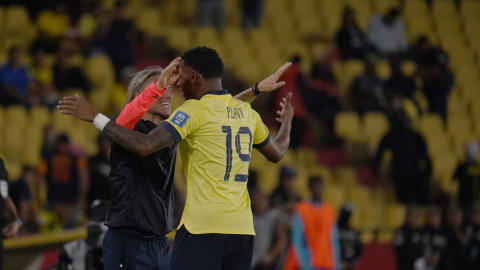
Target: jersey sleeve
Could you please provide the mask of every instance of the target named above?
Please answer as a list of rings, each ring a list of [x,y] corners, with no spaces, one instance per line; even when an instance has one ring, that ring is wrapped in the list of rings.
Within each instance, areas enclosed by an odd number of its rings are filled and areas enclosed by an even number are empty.
[[[253,139],[253,147],[256,148],[261,148],[265,146],[269,143],[270,139],[270,136],[269,131],[267,127],[262,121],[261,117],[258,113],[254,111],[255,117],[255,127]]]
[[[193,133],[201,126],[203,117],[202,118],[203,113],[202,110],[201,105],[193,101],[187,101],[181,106],[171,115],[169,119],[165,120],[160,126],[161,126],[170,132],[176,143],[178,143],[189,135]]]
[[[143,117],[150,107],[154,104],[158,97],[162,97],[165,90],[161,90],[156,86],[154,81],[150,86],[146,87],[144,91],[124,107],[116,121],[117,124],[126,128],[133,130],[137,122]]]

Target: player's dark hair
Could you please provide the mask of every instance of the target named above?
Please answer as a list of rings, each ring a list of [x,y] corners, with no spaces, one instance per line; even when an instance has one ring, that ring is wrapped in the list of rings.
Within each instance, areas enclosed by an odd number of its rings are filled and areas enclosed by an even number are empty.
[[[214,49],[203,46],[199,46],[189,50],[182,55],[182,59],[185,65],[190,67],[200,74],[206,79],[217,78],[221,78],[223,74],[224,66],[222,60],[218,54]]]

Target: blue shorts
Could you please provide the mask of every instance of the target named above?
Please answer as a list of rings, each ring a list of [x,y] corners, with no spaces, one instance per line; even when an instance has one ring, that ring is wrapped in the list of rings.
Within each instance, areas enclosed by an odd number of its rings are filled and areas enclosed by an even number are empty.
[[[191,234],[183,225],[177,232],[175,239],[173,253],[172,252],[171,270],[250,270],[252,261],[254,235],[216,234]]]
[[[128,230],[109,228],[104,237],[103,244],[103,248],[104,270],[118,270],[122,269],[135,270],[169,270],[171,254],[168,237],[164,236],[152,237],[150,238],[142,236],[132,231]],[[123,268],[119,268],[121,264]]]

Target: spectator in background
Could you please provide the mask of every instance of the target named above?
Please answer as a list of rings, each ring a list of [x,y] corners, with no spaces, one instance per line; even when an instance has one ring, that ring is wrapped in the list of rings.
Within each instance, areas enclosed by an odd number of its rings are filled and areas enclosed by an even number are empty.
[[[282,212],[277,209],[269,209],[268,197],[258,188],[250,192],[254,227],[257,236],[254,240],[252,263],[252,270],[273,270],[278,268],[279,257],[287,246],[288,240],[288,236],[286,227],[281,218]]]
[[[256,28],[260,27],[261,22],[264,9],[264,0],[243,0],[242,6],[243,4],[242,14],[243,16],[242,21],[242,27],[245,31],[251,28]]]
[[[93,36],[102,22],[101,22],[105,13],[105,8],[103,2],[98,0],[94,0],[89,2],[87,11],[81,16],[79,21],[78,26],[79,35],[82,39],[87,40]]]
[[[367,32],[368,39],[376,48],[380,53],[389,57],[393,57],[397,55],[402,54],[407,50],[408,46],[407,42],[404,23],[399,16],[400,16],[400,12],[397,8],[392,8],[385,15],[377,14],[373,15],[370,19]]]
[[[301,58],[296,54],[292,59],[292,64],[282,75],[279,80],[284,81],[285,85],[276,91],[275,96],[275,104],[280,104],[280,102],[284,103],[283,98],[291,92],[296,99],[292,99],[292,104],[295,108],[295,114],[292,120],[292,128],[290,134],[290,142],[289,147],[294,150],[301,146],[303,136],[306,124],[305,122],[306,112],[302,96],[302,93],[305,87],[305,83],[301,69]],[[276,108],[281,111],[281,107]]]
[[[445,251],[444,269],[452,270],[461,269],[465,269],[463,262],[463,242],[465,235],[466,229],[463,222],[463,215],[462,210],[458,207],[453,207],[449,208],[448,212],[446,234],[448,243],[446,253]]]
[[[70,52],[63,48],[58,50],[55,64],[53,67],[53,71],[54,77],[53,82],[56,89],[60,92],[70,89],[81,89],[85,93],[87,93],[89,89],[89,85],[88,80],[82,71],[79,67],[75,67],[70,64]]]
[[[382,111],[385,107],[386,103],[382,86],[382,80],[377,76],[376,71],[376,67],[375,62],[371,61],[365,61],[365,70],[364,74],[359,75],[353,82],[350,90],[353,97],[355,110],[361,115],[367,112],[378,112]]]
[[[89,159],[90,185],[88,195],[88,205],[90,205],[96,200],[101,200],[110,201],[110,183],[109,176],[111,167],[109,158],[110,152],[110,140],[108,136],[101,132],[97,138],[97,142],[99,153]]]
[[[361,259],[363,252],[363,247],[362,243],[360,239],[360,233],[356,230],[352,229],[349,225],[349,221],[353,211],[353,205],[349,203],[345,203],[342,207],[340,211],[338,221],[339,239],[341,251],[341,261],[340,270],[353,270],[357,262]]]
[[[464,268],[461,269],[470,270],[475,270],[480,269],[480,251],[479,253],[480,247],[480,206],[476,205],[471,212],[471,218],[470,216],[471,223],[467,229],[466,236],[464,241],[466,253],[464,256]]]
[[[333,141],[333,128],[335,115],[341,108],[338,95],[337,83],[333,71],[333,65],[338,58],[337,51],[331,48],[321,54],[316,60],[311,69],[311,79],[308,83],[308,90],[305,91],[304,96],[305,104],[308,110],[319,119],[320,122],[324,131],[321,137],[324,144],[331,144]]]
[[[126,67],[133,66],[135,63],[134,44],[136,35],[136,29],[133,21],[126,17],[126,3],[122,1],[117,1],[111,15],[111,20],[102,28],[102,33],[95,43],[106,52],[111,60],[114,67],[117,80],[121,79],[121,71]]]
[[[342,25],[340,29],[336,34],[335,39],[336,46],[340,49],[342,55],[341,56],[343,60],[352,59],[363,59],[367,57],[371,53],[375,52],[375,48],[367,41],[363,33],[357,24],[355,11],[349,6],[346,6],[344,9],[342,19]]]
[[[54,108],[58,101],[58,94],[53,85],[53,79],[54,75],[51,66],[46,64],[46,54],[43,48],[36,48],[34,52],[33,59],[33,66],[31,70],[34,80],[34,85],[33,89],[35,89],[30,98],[30,103],[33,105],[44,105],[50,108]]]
[[[442,216],[441,209],[436,206],[431,206],[427,211],[426,219],[426,223],[424,229],[424,235],[425,239],[429,239],[426,242],[426,246],[424,258],[427,266],[432,269],[445,269],[446,265],[446,258],[445,253],[447,249],[448,241],[446,232],[442,226]]]
[[[400,65],[392,65],[392,76],[384,83],[383,87],[385,95],[390,101],[398,97],[405,99],[405,98],[414,100],[414,94],[416,90],[416,85],[415,81],[411,78],[407,77],[402,70]]]
[[[459,205],[465,213],[469,213],[475,204],[476,203],[480,203],[480,166],[476,159],[479,151],[479,146],[477,141],[469,141],[465,147],[465,161],[458,164],[453,176],[453,179],[459,182],[459,186],[458,193],[457,197]]]
[[[22,53],[19,47],[15,46],[9,49],[8,58],[7,62],[1,67],[0,72],[0,104],[5,105],[24,104],[27,102],[27,98],[29,90],[30,82],[30,78],[26,68],[21,61]]]
[[[39,230],[37,219],[38,221],[37,213],[35,213],[32,204],[31,195],[29,186],[35,183],[37,179],[37,175],[35,169],[29,166],[24,166],[23,169],[22,176],[18,179],[10,184],[9,189],[10,196],[17,210],[19,217],[23,221],[24,225],[20,230],[21,234],[26,234],[38,232],[38,228]]]
[[[225,0],[197,0],[198,17],[198,21],[200,26],[211,25],[215,26],[219,30],[221,30],[223,26],[225,18]]]
[[[57,135],[52,125],[46,125],[43,131],[43,143],[41,152],[41,156],[43,159],[47,159],[49,157],[54,154],[55,148],[55,143],[57,136]]]
[[[323,201],[322,197],[323,189],[323,181],[319,176],[314,176],[309,178],[309,186],[311,194],[311,199],[300,202],[295,207],[292,232],[291,233],[291,242],[284,268],[284,270],[309,269],[319,269],[332,270],[340,268],[340,249],[336,219],[335,208],[328,203]]]
[[[70,25],[70,20],[67,14],[67,9],[68,7],[66,2],[62,0],[53,1],[53,3],[50,9],[45,10],[40,13],[37,19],[37,26],[39,34],[38,40],[35,42],[34,47],[40,47],[45,49],[49,53],[55,52],[58,47],[58,45],[62,39],[67,33],[69,29]]]
[[[415,265],[417,260],[423,259],[425,249],[426,245],[425,240],[422,236],[422,233],[419,209],[413,206],[409,206],[406,213],[404,225],[397,229],[393,240],[393,246],[394,246],[396,255],[398,270],[416,270]]]
[[[43,160],[39,166],[38,171],[45,177],[48,189],[47,200],[50,208],[55,211],[63,223],[65,229],[77,227],[79,222],[79,208],[85,209],[87,201],[88,179],[87,160],[84,158],[78,158],[69,152],[70,142],[68,136],[63,133],[56,138],[54,153],[50,156]]]
[[[407,114],[403,108],[396,108],[393,112],[390,129],[383,137],[376,152],[373,163],[374,174],[378,173],[378,168],[384,152],[388,149],[392,152],[391,175],[390,175],[394,185],[397,199],[404,204],[416,203],[419,204],[425,204],[429,203],[430,197],[430,179],[432,170],[430,159],[425,141],[422,135],[413,129],[412,124],[412,116]]]
[[[423,82],[423,89],[424,93],[427,98],[430,112],[439,114],[446,122],[447,110],[447,99],[454,82],[454,78],[448,66],[448,56],[440,47],[434,48],[426,36],[421,36],[418,40],[417,47],[418,45],[418,52],[416,57],[416,61],[418,68],[418,73]]]
[[[276,188],[271,195],[270,200],[270,205],[273,207],[278,207],[290,209],[296,203],[300,200],[299,196],[296,193],[295,189],[294,184],[297,174],[294,168],[286,165],[280,169],[279,184]]]

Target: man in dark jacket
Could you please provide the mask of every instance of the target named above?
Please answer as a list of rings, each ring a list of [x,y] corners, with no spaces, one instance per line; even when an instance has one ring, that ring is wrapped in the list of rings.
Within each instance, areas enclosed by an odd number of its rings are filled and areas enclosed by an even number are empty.
[[[353,211],[353,204],[347,203],[341,208],[338,220],[339,237],[341,252],[341,270],[353,270],[356,263],[361,259],[363,252],[363,247],[360,238],[360,233],[356,230],[352,229],[349,225],[349,221]]]
[[[417,260],[423,258],[426,245],[426,241],[422,236],[422,230],[420,226],[420,217],[419,210],[415,207],[408,207],[404,225],[395,232],[393,243],[395,250],[398,268],[398,270],[413,270],[415,269],[414,265]]]

